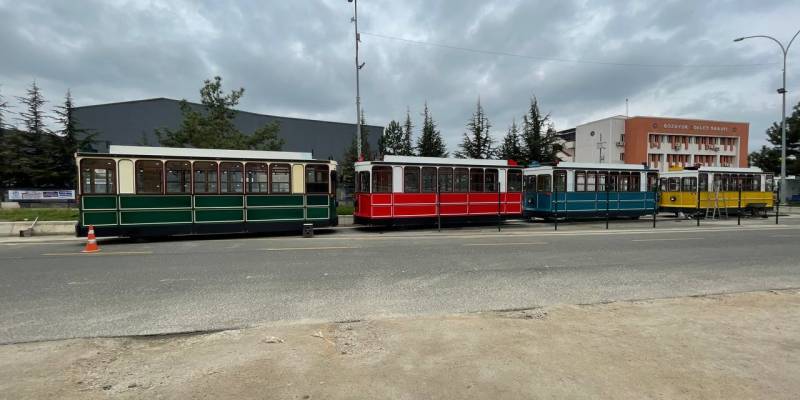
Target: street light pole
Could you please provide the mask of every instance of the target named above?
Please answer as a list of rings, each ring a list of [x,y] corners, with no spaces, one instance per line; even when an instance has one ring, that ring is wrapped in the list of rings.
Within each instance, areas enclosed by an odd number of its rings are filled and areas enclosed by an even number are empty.
[[[778,44],[781,49],[783,56],[782,86],[778,91],[782,96],[781,140],[781,184],[779,185],[778,202],[785,202],[786,164],[786,83],[786,64],[788,52],[791,45],[800,32],[800,29],[792,38],[785,47],[779,40],[767,35],[756,35],[736,38],[733,42],[738,42],[746,39],[755,38],[762,38],[769,39]]]
[[[355,55],[356,77],[356,133],[357,155],[357,159],[359,162],[362,158],[361,127],[361,117],[360,94],[360,90],[359,73],[361,68],[363,68],[364,64],[359,62],[359,49],[360,35],[358,31],[357,12],[357,0],[347,0],[354,4],[354,15],[351,19],[355,27]]]

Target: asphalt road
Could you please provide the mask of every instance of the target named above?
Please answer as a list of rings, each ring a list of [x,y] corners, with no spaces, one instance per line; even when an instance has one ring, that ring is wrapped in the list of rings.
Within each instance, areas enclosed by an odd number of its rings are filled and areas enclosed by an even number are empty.
[[[746,220],[743,227],[737,227],[735,220],[704,224],[699,229],[690,221],[669,221],[652,230],[647,221],[613,224],[614,230],[605,232],[603,223],[562,225],[556,233],[549,224],[524,224],[509,226],[499,233],[492,226],[446,230],[441,233],[428,229],[379,232],[348,229],[318,233],[314,238],[282,237],[240,237],[189,239],[148,242],[112,240],[101,241],[102,253],[81,255],[82,241],[0,243],[0,343],[83,337],[155,334],[246,327],[263,322],[285,320],[350,320],[389,315],[462,312],[533,307],[558,303],[583,303],[741,291],[800,287],[800,216],[783,219],[780,226],[768,220]]]

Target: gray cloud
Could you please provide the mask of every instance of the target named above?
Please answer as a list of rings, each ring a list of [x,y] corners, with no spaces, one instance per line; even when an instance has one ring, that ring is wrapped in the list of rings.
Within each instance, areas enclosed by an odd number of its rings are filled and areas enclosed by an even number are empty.
[[[752,149],[764,143],[764,129],[780,116],[780,100],[774,91],[780,84],[780,65],[703,68],[621,66],[552,61],[560,58],[636,64],[734,64],[777,63],[780,59],[775,44],[756,40],[734,44],[731,39],[740,35],[764,33],[786,40],[795,32],[800,3],[792,1],[639,1],[635,2],[599,1],[381,1],[361,0],[359,23],[363,32],[470,48],[528,55],[552,60],[489,55],[362,35],[362,98],[369,122],[379,124],[403,118],[407,106],[418,123],[423,103],[427,101],[450,147],[454,149],[479,96],[494,126],[494,135],[499,138],[515,117],[518,122],[533,94],[560,128],[624,111],[624,98],[631,99],[631,114],[750,121]],[[0,48],[4,57],[0,67],[0,89],[7,98],[21,94],[35,78],[53,104],[70,87],[80,105],[160,96],[195,99],[202,80],[220,74],[228,88],[246,87],[242,110],[350,122],[354,117],[353,36],[350,5],[343,0],[274,2],[246,1],[117,1],[85,0],[70,2],[0,0]],[[790,105],[800,100],[800,77],[792,67],[800,58],[800,50],[794,49],[789,68]]]

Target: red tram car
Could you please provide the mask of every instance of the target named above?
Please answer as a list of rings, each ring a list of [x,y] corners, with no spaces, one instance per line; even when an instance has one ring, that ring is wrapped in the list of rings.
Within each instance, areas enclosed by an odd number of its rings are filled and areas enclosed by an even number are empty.
[[[358,224],[384,224],[419,223],[438,219],[473,221],[492,218],[517,218],[522,216],[522,170],[514,161],[396,156],[385,156],[383,161],[365,161],[355,163],[355,199],[354,222]]]

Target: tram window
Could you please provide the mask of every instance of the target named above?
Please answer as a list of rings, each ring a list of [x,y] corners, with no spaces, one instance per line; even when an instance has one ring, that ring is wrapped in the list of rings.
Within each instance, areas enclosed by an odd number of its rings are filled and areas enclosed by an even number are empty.
[[[409,193],[420,193],[420,167],[404,167],[404,192]]]
[[[626,191],[633,192],[637,192],[641,191],[641,174],[637,172],[633,172],[635,173],[631,173],[629,182],[628,183],[628,190]]]
[[[630,181],[630,175],[626,172],[621,172],[619,176],[618,183],[617,181],[618,185],[617,191],[621,192],[625,192],[630,191],[629,187]]]
[[[762,186],[762,180],[763,176],[761,175],[753,175],[752,178],[752,185],[751,190],[754,191],[760,191]]]
[[[577,192],[581,192],[586,191],[586,173],[582,171],[576,171],[575,174],[575,191]]]
[[[220,193],[243,193],[244,188],[243,177],[243,167],[241,163],[227,162],[220,163]]]
[[[194,193],[208,194],[212,193],[217,194],[218,177],[217,162],[194,162],[193,166],[194,172]]]
[[[566,192],[567,188],[566,184],[567,178],[566,171],[555,171],[554,174],[554,182],[555,190],[559,192]]]
[[[306,165],[306,193],[329,193],[329,167],[326,165]]]
[[[669,191],[668,182],[668,178],[660,178],[660,191],[664,192]]]
[[[436,183],[437,173],[437,169],[434,167],[422,167],[422,192],[428,193],[432,193],[436,192],[436,188],[437,182]]]
[[[588,172],[586,176],[586,191],[591,192],[595,192],[597,188],[596,182],[597,174],[593,172]]]
[[[549,175],[539,175],[536,180],[537,187],[537,191],[542,192],[548,192],[552,191],[551,184],[551,176]]]
[[[168,161],[165,163],[166,175],[166,193],[170,194],[191,193],[191,163],[187,161]]]
[[[531,193],[536,192],[537,188],[537,182],[536,175],[527,175],[529,176],[525,176],[525,190],[526,192]]]
[[[775,184],[774,175],[770,174],[767,174],[765,178],[765,191],[767,192],[771,192],[775,191]]]
[[[372,184],[373,188],[373,193],[392,193],[392,168],[388,166],[374,166],[373,169],[373,180]]]
[[[707,192],[708,190],[708,174],[706,173],[700,173],[699,176],[699,190],[703,192]]]
[[[647,173],[647,191],[657,191],[658,189],[658,177],[656,173]]]
[[[522,192],[522,171],[517,169],[512,169],[507,171],[507,185],[506,192]]]
[[[447,168],[443,167],[438,169],[438,174],[439,192],[453,192],[453,168]]]
[[[485,182],[484,189],[486,192],[490,192],[494,193],[499,191],[498,182],[498,169],[485,169]]]
[[[137,194],[162,194],[163,168],[161,161],[151,160],[140,160],[136,162],[136,190]]]
[[[605,192],[606,190],[611,188],[607,185],[608,174],[604,172],[602,172],[597,174],[597,191],[601,192]]]
[[[268,176],[268,165],[265,163],[246,163],[247,187],[247,193],[268,193],[269,189]]]
[[[465,193],[469,191],[469,170],[466,168],[454,168],[454,186],[453,191],[460,193]]]
[[[356,192],[363,193],[370,193],[370,173],[367,171],[362,171],[358,173],[357,185]]]
[[[679,178],[675,177],[668,179],[668,191],[675,192],[680,191],[680,183]]]
[[[291,193],[291,174],[290,172],[291,168],[289,164],[270,164],[270,179],[271,193],[275,194],[286,193]]]
[[[681,191],[688,192],[693,192],[697,191],[697,178],[691,177],[683,177],[681,180]]]
[[[612,192],[617,191],[619,191],[618,183],[619,181],[619,173],[617,172],[610,172],[607,179],[607,190]]]
[[[470,192],[484,192],[484,170],[481,168],[470,168]]]
[[[81,192],[84,194],[110,194],[115,193],[115,184],[116,164],[114,160],[110,159],[83,159],[81,162]]]

